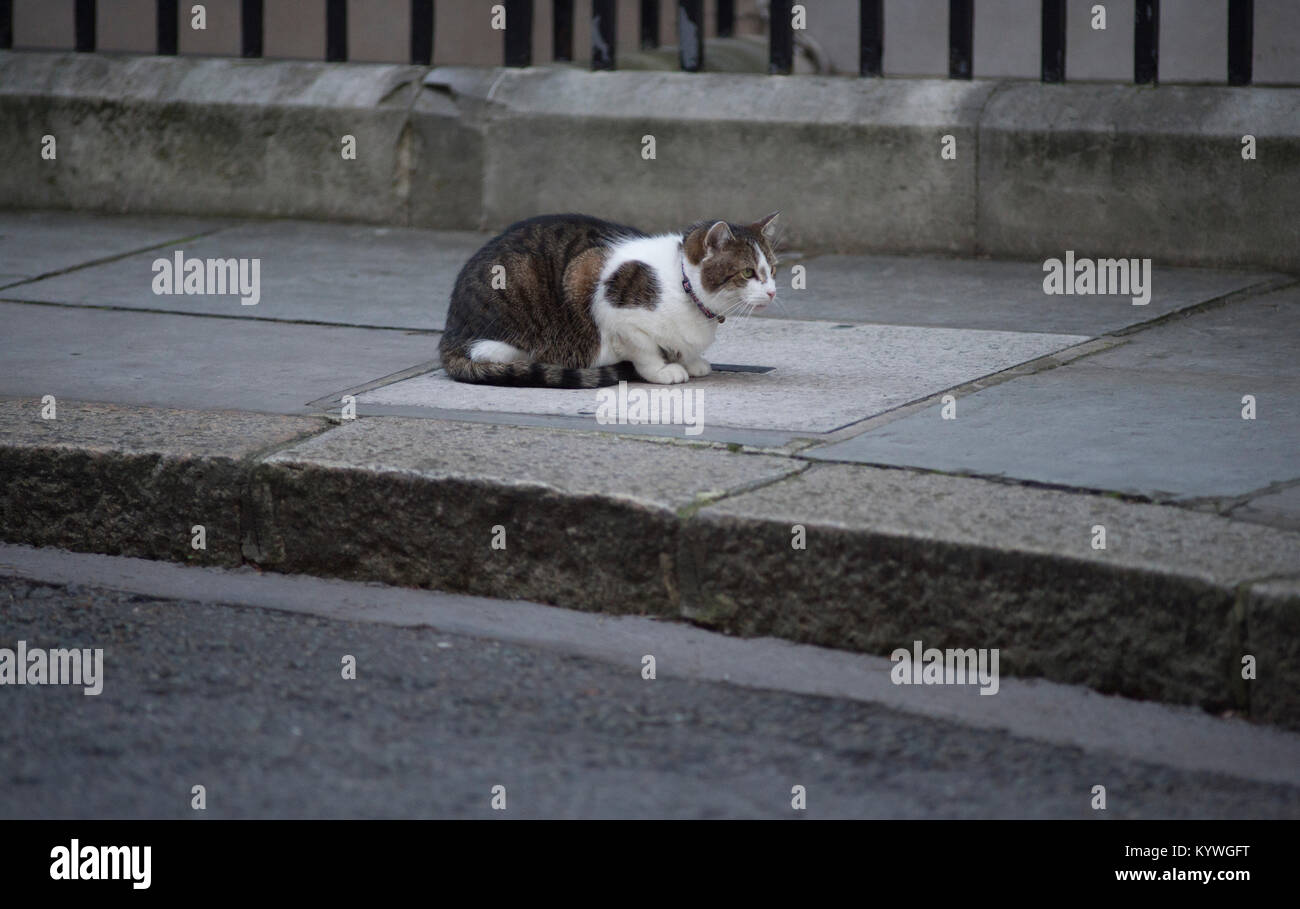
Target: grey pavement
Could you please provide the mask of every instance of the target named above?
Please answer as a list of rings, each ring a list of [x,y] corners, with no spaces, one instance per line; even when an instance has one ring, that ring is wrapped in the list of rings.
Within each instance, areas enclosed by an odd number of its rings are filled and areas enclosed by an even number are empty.
[[[49,393],[60,399],[154,405],[200,409],[227,409],[300,414],[307,402],[325,393],[347,389],[437,357],[437,334],[430,332],[378,331],[340,326],[292,324],[237,318],[198,318],[194,316],[0,303],[0,318],[5,325],[0,371],[4,394],[37,400]]]
[[[167,248],[125,256],[91,269],[79,269],[0,292],[5,299],[248,318],[418,330],[442,330],[449,297],[458,268],[487,238],[475,233],[289,221],[273,221],[233,224],[227,221],[213,223],[206,235]],[[260,258],[261,301],[254,306],[242,306],[237,296],[154,294],[152,263],[158,258],[171,258],[179,250],[187,258]],[[20,223],[11,226],[17,248],[11,253],[0,239],[0,273],[22,265],[31,241],[20,239],[26,227]],[[83,229],[94,235],[105,230],[93,221],[83,227],[64,228],[63,237],[79,236]],[[184,221],[170,232],[181,237]]]
[[[937,405],[854,438],[809,453],[813,457],[997,476],[1140,495],[1154,499],[1221,499],[1230,504],[1253,493],[1265,495],[1274,484],[1300,482],[1300,289],[1294,286],[1149,328],[1132,336],[1126,345],[1047,371],[978,391],[959,400],[955,419],[944,420]],[[1291,497],[1272,495],[1260,511],[1289,512]],[[1243,419],[1244,396],[1255,398],[1255,419]]]
[[[1095,336],[1139,324],[1276,277],[1269,273],[1163,267],[1157,262],[1152,265],[1153,296],[1147,305],[1133,305],[1131,295],[1044,295],[1043,290],[1044,271],[1040,262],[898,256],[825,255],[781,263],[783,272],[797,264],[805,267],[806,287],[797,290],[785,282],[774,306],[764,315],[775,318],[805,318],[921,326],[1085,335]]]
[[[33,280],[93,262],[101,262],[173,242],[179,242],[208,233],[230,223],[222,219],[107,215],[51,211],[5,212],[0,221],[0,287]]]
[[[1065,686],[1006,679],[994,698],[952,688],[918,690],[888,683],[889,661],[773,641],[740,641],[672,624],[584,615],[550,607],[306,578],[262,575],[6,546],[0,550],[0,645],[104,647],[104,692],[88,698],[78,689],[28,686],[0,688],[8,721],[0,727],[0,817],[193,817],[191,787],[205,786],[208,818],[266,817],[1093,818],[1292,818],[1300,816],[1300,736],[1184,709],[1132,702]],[[1089,808],[1095,784],[1107,789],[1106,812]],[[807,811],[790,807],[794,785],[806,787]],[[489,807],[495,785],[506,786],[506,811]],[[343,656],[356,657],[356,680],[341,678]],[[656,655],[656,679],[641,677],[645,654]]]
[[[711,354],[718,362],[772,368],[766,372],[720,372],[687,386],[702,395],[705,440],[791,450],[811,444],[803,456],[992,476],[1189,503],[1240,518],[1295,528],[1300,514],[1290,488],[1300,480],[1300,410],[1294,352],[1300,339],[1300,292],[1274,273],[1154,267],[1151,304],[1135,307],[1127,297],[1045,295],[1041,263],[892,256],[799,256],[796,249],[786,263],[806,268],[806,289],[794,289],[785,270],[777,306],[767,316],[724,324]],[[396,415],[684,437],[682,425],[601,426],[594,393],[463,386],[436,372],[436,343],[456,269],[484,237],[473,233],[319,223],[0,212],[0,273],[23,281],[1,290],[5,336],[0,341],[0,395],[28,399],[43,396],[167,407],[337,414],[342,394],[355,393],[362,416]],[[179,251],[190,257],[260,257],[263,294],[257,306],[241,306],[235,296],[154,295],[150,263]],[[940,419],[944,393],[956,396],[957,420]],[[1241,420],[1241,397],[1256,396],[1257,420]]]

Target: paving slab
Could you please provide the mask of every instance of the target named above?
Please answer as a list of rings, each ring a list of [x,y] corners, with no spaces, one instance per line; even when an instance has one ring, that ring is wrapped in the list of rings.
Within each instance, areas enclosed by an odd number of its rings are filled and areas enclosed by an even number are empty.
[[[81,213],[45,211],[0,211],[0,289],[18,282],[195,236],[228,226],[232,222],[227,219],[169,217],[165,216],[110,216]]]
[[[1132,336],[1128,344],[1067,365],[978,391],[957,401],[956,419],[944,420],[938,407],[925,409],[848,440],[808,452],[810,457],[998,476],[1174,500],[1239,497],[1300,477],[1300,368],[1293,354],[1300,341],[1300,290],[1291,288],[1164,324]],[[1242,419],[1244,395],[1256,397],[1256,420]],[[1288,509],[1291,499],[1279,496],[1273,507]]]
[[[717,372],[681,385],[685,392],[698,393],[703,425],[792,432],[823,433],[926,396],[1086,341],[1085,336],[877,325],[749,319],[724,324],[706,356],[716,363],[773,368],[770,372]],[[597,391],[488,387],[455,382],[440,371],[378,388],[358,396],[358,406],[367,404],[577,417],[590,414],[591,428],[620,428],[596,423]],[[655,388],[647,383],[634,383],[637,389]],[[678,426],[675,434],[686,435],[686,426]]]
[[[395,331],[70,308],[43,305],[0,303],[0,395],[39,398],[48,393],[63,398],[197,409],[228,409],[299,414],[307,403],[334,389],[350,387],[399,371],[414,362],[436,356],[436,336]]]
[[[68,449],[124,455],[153,454],[169,457],[202,457],[238,460],[266,452],[324,428],[328,424],[320,418],[275,415],[233,411],[215,412],[129,406],[111,403],[68,400],[58,402],[52,419],[43,418],[41,401],[33,399],[0,399],[0,447]]]
[[[743,490],[796,473],[807,465],[779,456],[738,454],[711,446],[688,446],[622,439],[609,435],[459,422],[439,423],[416,419],[382,418],[353,421],[274,453],[265,462],[274,465],[309,465],[411,475],[431,480],[466,479],[519,486],[538,486],[569,495],[610,497],[671,511],[731,492]]]
[[[294,221],[249,222],[207,237],[17,287],[9,297],[22,300],[224,316],[440,331],[444,323],[450,293],[460,266],[488,237],[468,231],[440,231]],[[178,250],[187,258],[260,258],[260,302],[245,307],[235,295],[154,294],[152,263],[158,258],[171,258]]]
[[[1273,273],[1166,267],[1153,262],[1151,299],[1147,305],[1133,305],[1131,295],[1049,295],[1043,292],[1044,271],[1041,260],[1030,262],[890,256],[824,255],[783,265],[778,276],[779,296],[766,317],[852,321],[978,329],[1100,335],[1141,323],[1239,290],[1284,277]],[[806,288],[792,288],[790,266],[804,265]]]

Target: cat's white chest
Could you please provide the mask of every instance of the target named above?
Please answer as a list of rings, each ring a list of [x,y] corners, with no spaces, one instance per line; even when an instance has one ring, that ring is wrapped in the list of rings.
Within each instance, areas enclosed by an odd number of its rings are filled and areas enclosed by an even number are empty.
[[[636,306],[615,306],[599,292],[593,306],[593,316],[601,332],[601,348],[595,365],[606,365],[626,360],[637,361],[648,350],[661,349],[671,360],[697,360],[716,337],[717,323],[704,318],[682,288],[680,236],[637,238],[617,248],[605,265],[604,276],[612,274],[619,266],[629,261],[642,263],[653,271],[660,292],[656,305],[651,308]]]

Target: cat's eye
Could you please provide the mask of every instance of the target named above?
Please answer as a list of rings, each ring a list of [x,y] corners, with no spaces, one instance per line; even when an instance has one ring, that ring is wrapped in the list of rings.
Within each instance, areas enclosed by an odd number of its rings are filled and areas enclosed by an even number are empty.
[[[742,271],[742,276],[747,279],[753,279],[755,276],[755,272],[753,268],[749,268]]]

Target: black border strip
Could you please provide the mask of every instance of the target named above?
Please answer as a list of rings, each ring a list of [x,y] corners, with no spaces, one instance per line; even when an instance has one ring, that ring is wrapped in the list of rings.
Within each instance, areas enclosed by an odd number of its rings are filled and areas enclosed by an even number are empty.
[[[1139,84],[1158,84],[1159,0],[1135,0],[1134,50],[1134,83]]]
[[[96,23],[97,13],[95,0],[75,0],[74,13],[75,41],[75,51],[80,52],[94,52],[96,48]]]
[[[616,43],[617,39],[616,18],[616,0],[592,0],[591,49],[591,70],[612,70],[616,68]]]
[[[860,75],[866,77],[878,77],[883,75],[883,43],[884,33],[883,0],[859,0],[859,13]]]
[[[1048,83],[1061,83],[1065,81],[1066,37],[1066,0],[1042,0],[1041,9],[1041,81]]]
[[[161,55],[176,55],[178,51],[179,27],[179,0],[157,0],[156,7],[156,54]]]
[[[410,43],[411,64],[432,65],[434,43],[434,0],[411,0],[410,24],[411,28]]]
[[[508,67],[526,67],[532,64],[533,0],[505,0],[506,25],[503,43],[504,65]]]
[[[574,46],[574,0],[553,0],[553,59],[557,61],[571,62],[573,58]]]
[[[347,0],[326,0],[326,38],[325,61],[330,62],[343,62],[347,60],[348,53],[347,36]]]
[[[241,7],[241,56],[247,58],[260,58],[263,54],[263,33],[264,27],[263,0],[242,0]]]
[[[949,0],[949,78],[971,80],[973,68],[973,29],[974,7],[973,0]]]
[[[1251,85],[1253,78],[1254,0],[1228,0],[1228,84],[1240,86]]]
[[[793,70],[794,43],[791,0],[771,0],[770,9],[769,60],[769,73],[777,75],[789,75]]]
[[[640,0],[640,48],[645,49],[653,49],[660,46],[660,0]]]

